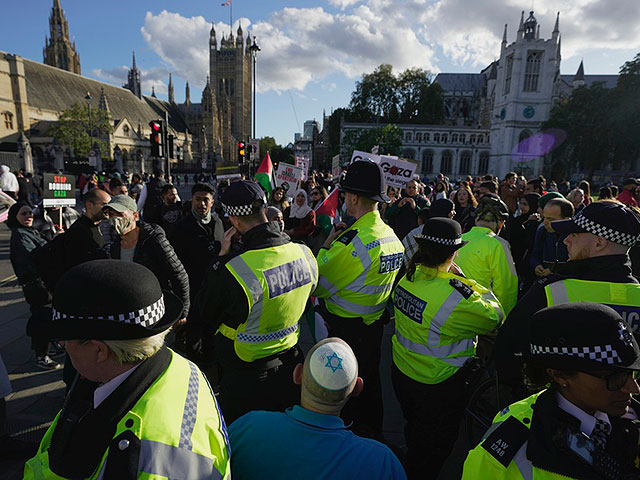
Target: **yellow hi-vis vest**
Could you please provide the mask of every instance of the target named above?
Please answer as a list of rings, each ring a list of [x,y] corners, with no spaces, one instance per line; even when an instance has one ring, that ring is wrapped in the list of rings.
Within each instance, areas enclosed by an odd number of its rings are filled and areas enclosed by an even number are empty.
[[[417,265],[412,282],[405,276],[400,280],[393,294],[395,313],[395,333],[392,339],[393,360],[398,369],[407,376],[419,382],[427,384],[437,384],[453,376],[475,352],[477,335],[486,333],[498,327],[503,319],[503,312],[500,304],[491,291],[474,281],[446,272],[420,265]]]
[[[402,264],[404,247],[391,228],[382,221],[377,210],[364,215],[332,242],[330,249],[321,249],[317,256],[319,269],[319,283],[314,295],[324,299],[327,310],[334,315],[345,318],[353,318],[362,317],[365,324],[370,325],[382,315],[396,276]]]
[[[628,283],[619,283],[570,279],[564,279],[545,285],[545,292],[548,306],[585,301],[608,305],[618,312],[629,325],[632,331],[636,334],[640,333],[640,284]]]
[[[198,479],[205,478],[214,480],[230,478],[231,474],[226,426],[206,378],[194,364],[172,351],[169,365],[128,412],[122,417],[117,426],[114,438],[128,430],[141,440],[138,462],[138,480],[153,480],[171,478]],[[25,464],[24,480],[63,479],[50,470],[48,451],[59,416],[58,414],[44,436],[36,455]],[[109,448],[107,448],[101,461],[90,479],[103,479]]]
[[[305,311],[307,300],[317,285],[318,279],[318,269],[316,261],[310,249],[303,244],[290,243],[279,246],[247,251],[227,262],[226,267],[244,289],[250,313],[245,321],[236,330],[223,323],[219,328],[219,333],[234,341],[234,348],[238,357],[244,361],[250,362],[282,352],[297,344],[299,337],[299,320]]]

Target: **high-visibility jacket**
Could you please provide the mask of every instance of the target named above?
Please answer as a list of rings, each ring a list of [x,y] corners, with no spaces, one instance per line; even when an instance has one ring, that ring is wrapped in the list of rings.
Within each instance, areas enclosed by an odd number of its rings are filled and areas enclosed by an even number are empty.
[[[540,392],[511,405],[496,416],[493,424],[485,435],[485,439],[477,447],[470,451],[464,464],[462,480],[474,480],[481,478],[496,480],[544,480],[567,479],[572,478],[537,468],[527,458],[526,452],[528,441],[518,442],[519,448],[514,452],[509,450],[513,442],[507,436],[512,432],[506,431],[504,438],[494,440],[491,436],[494,432],[500,434],[500,427],[509,417],[513,417],[522,425],[529,429],[533,412],[532,406],[542,392]],[[488,450],[492,450],[497,457],[508,455],[513,457],[506,467]]]
[[[395,333],[392,339],[393,360],[398,369],[407,376],[419,382],[427,384],[437,384],[454,375],[475,352],[478,334],[486,333],[498,327],[503,319],[503,312],[500,304],[491,291],[476,282],[448,272],[440,271],[418,264],[412,282],[405,276],[400,280],[393,294],[395,313]]]
[[[462,239],[470,243],[459,249],[455,262],[462,270],[466,277],[474,280],[492,291],[499,300],[506,315],[511,311],[517,302],[518,286],[518,278],[509,242],[494,233],[490,228],[475,226],[470,231],[463,234]]]
[[[392,289],[394,280],[402,264],[404,247],[391,228],[383,222],[377,210],[365,214],[333,241],[329,249],[321,249],[317,257],[319,269],[319,283],[314,295],[325,300],[327,310],[338,317],[349,318],[361,317],[368,326],[381,317]]]
[[[137,479],[151,480],[171,478],[206,479],[230,479],[230,458],[226,428],[207,380],[199,369],[191,362],[172,351],[169,365],[133,406],[119,421],[113,438],[117,439],[121,434],[131,432],[141,441],[137,464]],[[24,479],[63,479],[50,469],[48,450],[59,418],[59,414],[45,434],[36,455],[25,464]],[[90,479],[102,479],[110,449],[108,447]],[[129,448],[129,441],[116,442],[119,448]]]
[[[605,304],[616,310],[629,325],[632,331],[636,334],[640,333],[640,284],[628,283],[619,283],[573,279],[564,279],[545,285],[545,292],[548,306],[584,301]]]
[[[247,251],[233,258],[226,263],[226,267],[242,287],[245,293],[249,312],[246,321],[234,329],[223,323],[218,330],[224,336],[234,341],[234,349],[239,358],[247,362],[270,356],[289,349],[298,343],[299,335],[299,320],[305,311],[307,300],[318,283],[318,269],[316,261],[310,249],[304,245],[295,243],[289,243],[279,246]]]

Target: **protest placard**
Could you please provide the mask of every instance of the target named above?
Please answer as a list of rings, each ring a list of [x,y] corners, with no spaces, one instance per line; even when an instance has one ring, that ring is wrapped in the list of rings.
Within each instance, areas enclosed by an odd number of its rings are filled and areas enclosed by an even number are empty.
[[[43,207],[66,206],[76,207],[76,180],[74,175],[45,173],[43,176],[44,187],[43,194]]]
[[[301,180],[302,182],[303,174],[303,169],[300,167],[284,163],[280,163],[276,172],[276,186],[282,187],[286,194],[288,190],[294,191]]]

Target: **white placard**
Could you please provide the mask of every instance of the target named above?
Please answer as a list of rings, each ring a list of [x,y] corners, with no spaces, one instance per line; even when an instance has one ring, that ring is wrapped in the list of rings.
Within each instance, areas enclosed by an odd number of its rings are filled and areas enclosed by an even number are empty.
[[[333,178],[337,178],[340,174],[341,171],[339,161],[340,163],[340,155],[335,155],[332,159],[332,169],[331,171]]]
[[[308,156],[296,156],[295,160],[296,162],[296,166],[302,168],[303,175],[302,176],[302,181],[306,181],[308,174],[309,164],[309,160]]]
[[[375,155],[371,153],[358,151],[354,151],[351,159],[351,163],[358,160],[368,159],[379,164],[382,168],[387,186],[399,187],[403,187],[413,178],[417,165],[413,163],[398,159],[396,156],[385,156]]]
[[[297,188],[298,183],[303,179],[303,169],[300,167],[284,163],[280,163],[276,172],[276,186],[284,188],[285,194],[290,190],[293,191]]]

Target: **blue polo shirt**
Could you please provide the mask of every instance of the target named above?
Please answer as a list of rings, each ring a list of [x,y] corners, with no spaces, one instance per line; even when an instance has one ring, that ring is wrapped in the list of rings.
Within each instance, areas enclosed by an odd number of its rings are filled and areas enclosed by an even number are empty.
[[[349,479],[406,479],[406,475],[398,459],[388,447],[377,441],[359,437],[347,429],[340,417],[317,413],[296,405],[285,412],[252,411],[237,419],[228,429],[231,448],[232,479],[236,480],[261,478],[268,479]]]

